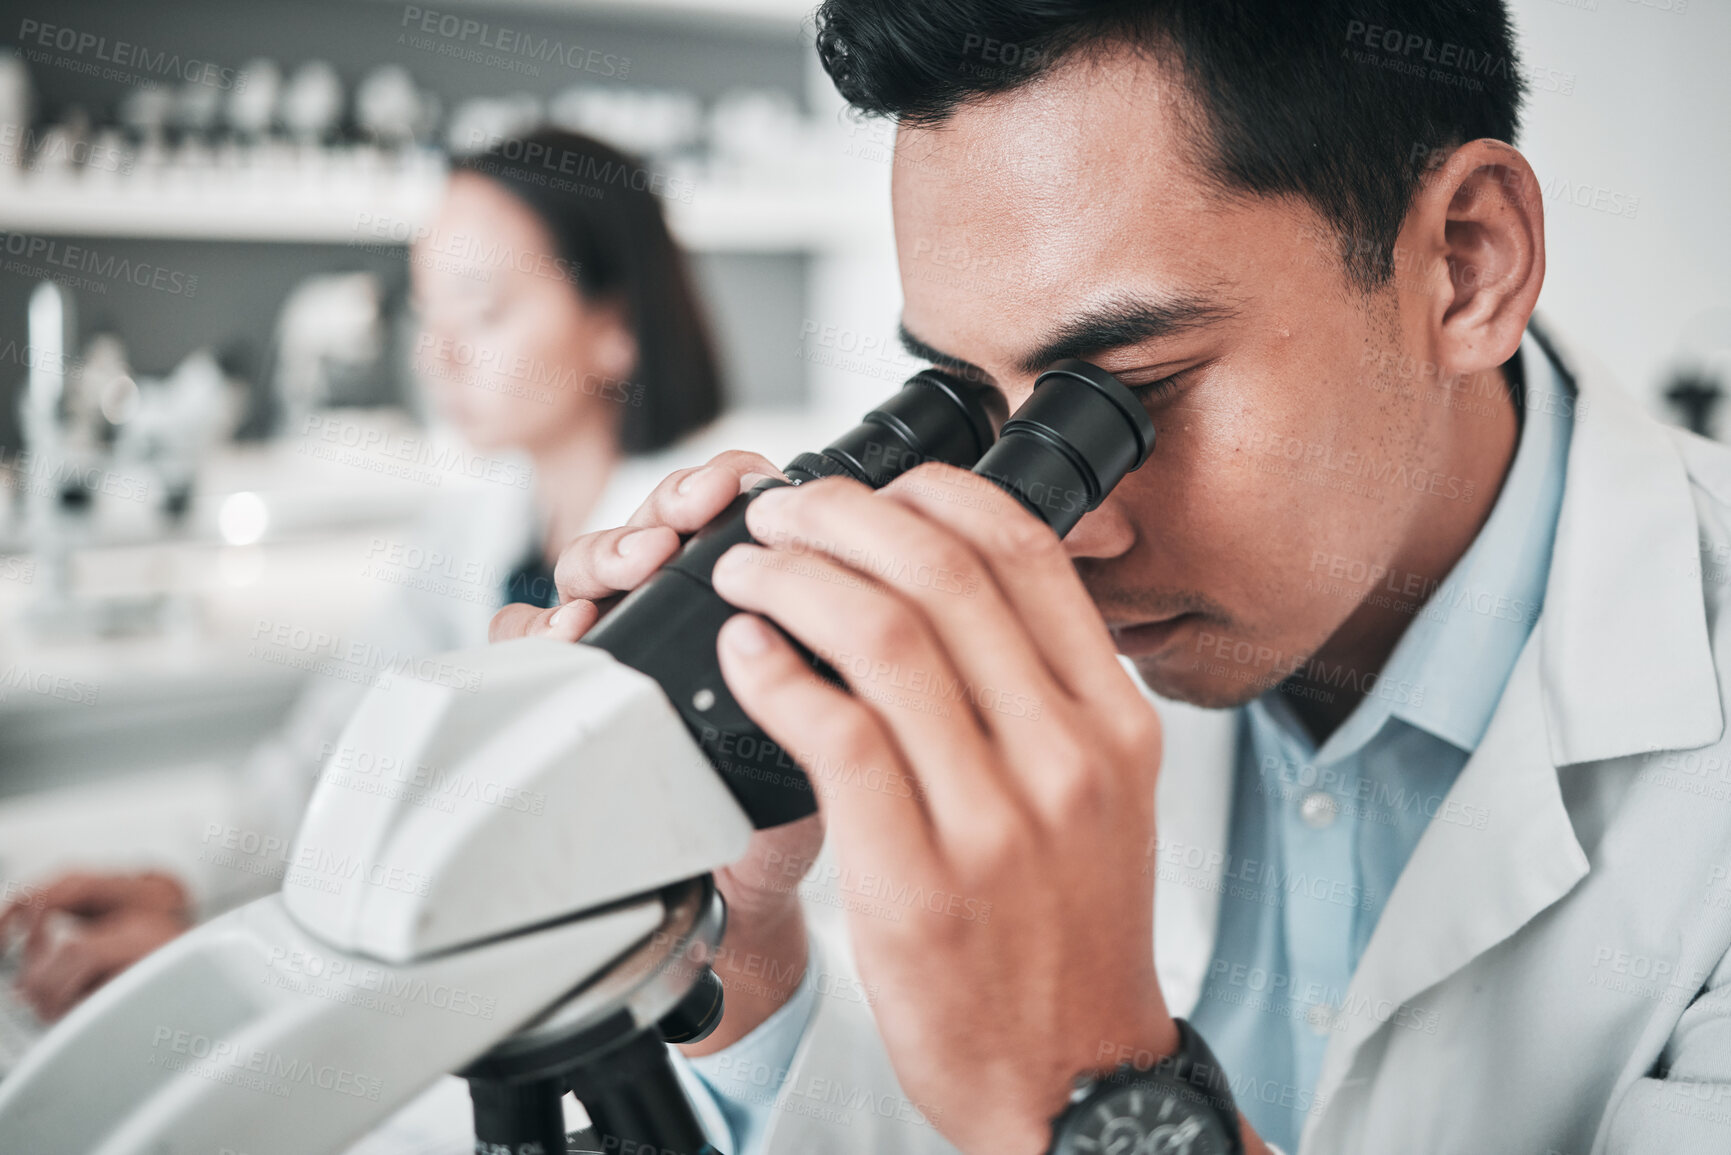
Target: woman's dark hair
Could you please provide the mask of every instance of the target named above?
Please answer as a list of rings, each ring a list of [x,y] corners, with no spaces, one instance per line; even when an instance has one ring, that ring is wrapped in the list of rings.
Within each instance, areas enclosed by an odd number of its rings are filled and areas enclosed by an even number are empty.
[[[1199,108],[1199,168],[1219,189],[1269,196],[1293,195],[1307,201],[1338,233],[1346,271],[1364,289],[1384,284],[1392,272],[1394,243],[1427,166],[1466,141],[1486,137],[1514,143],[1524,86],[1505,0],[825,0],[816,16],[818,55],[843,96],[863,112],[892,115],[911,125],[939,124],[961,105],[1031,83],[1072,57],[1123,44],[1176,67],[1185,89]]]
[[[454,170],[486,176],[513,194],[538,216],[553,237],[566,271],[585,298],[618,303],[635,339],[637,359],[631,388],[626,389],[620,433],[622,450],[635,455],[663,448],[714,419],[721,409],[722,389],[713,346],[683,254],[670,235],[654,191],[665,187],[662,175],[594,138],[545,128],[525,137],[503,141],[484,153],[458,162]]]

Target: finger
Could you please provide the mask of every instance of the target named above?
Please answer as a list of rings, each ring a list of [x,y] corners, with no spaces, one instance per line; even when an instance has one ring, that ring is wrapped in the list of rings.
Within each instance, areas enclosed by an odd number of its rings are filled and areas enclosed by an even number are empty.
[[[762,455],[743,451],[729,451],[716,456],[703,466],[676,472],[660,483],[627,522],[630,527],[666,526],[683,535],[695,532],[721,512],[733,499],[764,477],[785,478],[784,474]]]
[[[505,606],[496,613],[489,624],[489,641],[494,643],[528,637],[545,637],[561,641],[576,642],[598,618],[598,608],[590,601],[578,601],[551,608],[543,608],[519,603]]]
[[[45,886],[38,897],[38,905],[43,911],[60,910],[85,915],[102,913],[123,899],[130,880],[110,875],[75,872],[61,876]]]
[[[40,1017],[47,1022],[57,1021],[104,982],[109,972],[97,951],[78,951],[73,957],[63,960],[53,973],[38,989],[34,1005]]]
[[[975,705],[985,729],[1013,752],[1020,749],[1035,756],[1049,728],[1040,719],[1064,706],[1065,693],[1030,637],[1020,628],[1004,628],[1018,617],[985,562],[966,541],[916,511],[855,484],[818,482],[760,496],[748,518],[757,540],[795,551],[801,563],[827,558],[878,580],[921,609],[953,666],[965,680],[968,700]]]
[[[29,925],[31,911],[37,908],[40,899],[38,893],[32,892],[8,902],[0,912],[0,952],[4,951],[6,945],[9,941],[8,934],[16,927]]]
[[[886,782],[912,779],[895,740],[877,715],[841,690],[813,676],[804,659],[763,620],[749,614],[736,614],[725,623],[718,637],[718,655],[725,680],[742,707],[783,749],[792,753],[811,778],[827,825],[850,862],[890,864],[898,872],[913,874],[934,868],[938,859],[933,830],[919,792],[884,788]]]
[[[22,917],[25,941],[23,951],[25,958],[41,954],[56,923],[73,917],[92,918],[104,916],[123,904],[135,889],[131,879],[103,874],[69,873],[48,884],[39,894],[33,906]]]
[[[638,527],[627,526],[583,535],[574,540],[561,554],[555,566],[555,583],[562,601],[598,599],[635,588],[670,559],[681,545],[678,533],[666,526]]]
[[[1127,703],[1141,698],[1120,665],[1112,638],[1058,536],[997,485],[973,473],[940,465],[926,465],[909,472],[884,489],[881,494],[960,538],[989,569],[990,577],[1027,632],[1054,678],[1078,701]]]
[[[1014,818],[1023,803],[1020,785],[995,772],[996,756],[958,671],[919,609],[863,576],[822,556],[794,557],[760,546],[738,545],[722,556],[713,573],[714,589],[736,607],[768,615],[838,672],[856,696],[848,710],[867,709],[882,719],[929,800],[934,821],[947,840],[960,839]],[[802,662],[803,678],[822,685],[822,681]]]
[[[65,990],[68,985],[82,985],[92,961],[87,943],[82,936],[68,936],[27,957],[19,972],[16,984],[17,993],[46,1021],[52,1021],[60,1016],[67,1004]]]

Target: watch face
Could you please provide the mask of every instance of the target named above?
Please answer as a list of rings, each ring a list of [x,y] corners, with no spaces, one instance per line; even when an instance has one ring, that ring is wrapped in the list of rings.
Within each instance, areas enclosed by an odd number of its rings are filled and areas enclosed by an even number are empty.
[[[1120,1087],[1095,1096],[1067,1123],[1059,1150],[1064,1155],[1226,1155],[1234,1149],[1221,1119],[1203,1101],[1190,1101],[1186,1090],[1158,1084],[1141,1083]]]

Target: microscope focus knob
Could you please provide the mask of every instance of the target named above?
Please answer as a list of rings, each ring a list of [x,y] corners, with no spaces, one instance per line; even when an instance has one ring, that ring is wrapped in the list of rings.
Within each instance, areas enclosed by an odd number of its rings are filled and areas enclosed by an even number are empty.
[[[722,1020],[724,1007],[724,990],[721,980],[712,970],[705,968],[695,984],[672,1010],[659,1021],[658,1028],[663,1041],[672,1044],[694,1043],[707,1037]]]

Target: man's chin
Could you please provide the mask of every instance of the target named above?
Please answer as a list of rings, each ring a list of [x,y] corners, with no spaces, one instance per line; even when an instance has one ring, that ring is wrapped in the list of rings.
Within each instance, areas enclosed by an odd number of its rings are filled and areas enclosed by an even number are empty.
[[[1217,676],[1208,672],[1192,655],[1174,655],[1131,659],[1132,663],[1148,689],[1161,698],[1185,703],[1208,709],[1226,709],[1245,705],[1261,695],[1265,688],[1252,682]]]

